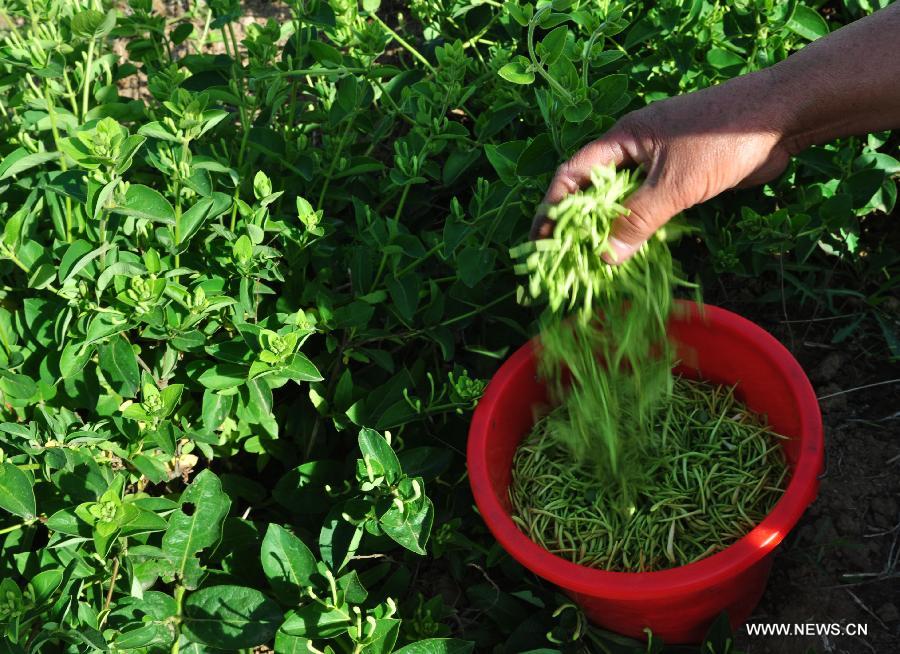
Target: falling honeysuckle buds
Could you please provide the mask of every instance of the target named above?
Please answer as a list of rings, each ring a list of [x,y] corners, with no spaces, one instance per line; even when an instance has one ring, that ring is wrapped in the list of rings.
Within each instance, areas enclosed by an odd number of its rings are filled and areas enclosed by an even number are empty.
[[[517,273],[528,277],[527,286],[519,288],[520,301],[530,299],[545,299],[551,311],[562,313],[577,309],[586,317],[592,313],[595,302],[605,294],[615,293],[611,281],[617,276],[630,274],[630,270],[638,265],[611,266],[602,259],[603,254],[610,251],[609,237],[614,219],[628,211],[621,202],[638,187],[637,175],[629,171],[617,171],[612,167],[598,167],[591,172],[591,187],[569,195],[548,210],[547,216],[554,222],[554,230],[550,238],[525,243],[510,250],[510,255],[519,262],[514,266]],[[656,256],[655,251],[647,253],[644,247],[644,256]]]
[[[602,256],[610,249],[609,240],[614,220],[627,211],[623,202],[638,185],[637,174],[610,166],[593,168],[590,187],[572,194],[548,209],[548,217],[555,222],[553,236],[514,247],[509,254],[519,261],[514,270],[528,279],[519,290],[520,301],[542,300],[547,304],[541,316],[541,347],[538,365],[540,374],[547,380],[552,400],[569,408],[563,420],[552,419],[548,434],[564,445],[578,464],[587,463],[598,473],[622,484],[623,501],[626,505],[630,479],[641,472],[633,462],[646,441],[649,418],[672,387],[672,351],[666,336],[666,321],[673,304],[673,286],[683,283],[674,274],[672,257],[662,234],[647,241],[631,259],[618,266],[607,265]]]

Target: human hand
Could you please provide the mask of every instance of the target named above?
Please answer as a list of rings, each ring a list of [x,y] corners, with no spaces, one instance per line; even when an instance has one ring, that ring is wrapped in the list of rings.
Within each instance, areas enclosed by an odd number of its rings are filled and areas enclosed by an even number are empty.
[[[771,82],[764,71],[732,80],[719,86],[653,103],[623,117],[603,136],[584,147],[558,168],[532,227],[531,238],[544,238],[552,234],[553,224],[545,215],[546,208],[589,183],[591,169],[597,165],[642,166],[646,176],[642,186],[623,203],[631,211],[615,220],[610,239],[613,254],[607,257],[608,263],[620,263],[630,258],[649,237],[679,212],[735,187],[759,184],[774,178],[783,171],[791,155],[786,138],[790,109],[772,95]]]

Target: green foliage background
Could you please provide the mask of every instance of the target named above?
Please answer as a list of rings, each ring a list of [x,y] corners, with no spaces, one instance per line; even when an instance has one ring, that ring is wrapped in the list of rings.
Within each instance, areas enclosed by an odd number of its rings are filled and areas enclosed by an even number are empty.
[[[513,0],[423,0],[380,6],[378,0],[292,0],[285,21],[249,26],[240,42],[234,27],[244,10],[236,0],[197,1],[182,18],[161,17],[146,0],[114,6],[101,0],[5,0],[0,11],[0,156],[0,394],[0,652],[183,651],[243,650],[435,653],[482,651],[659,651],[661,642],[639,647],[586,627],[577,610],[515,565],[487,535],[468,494],[463,455],[469,416],[494,368],[530,334],[532,315],[518,307],[508,247],[522,240],[554,167],[630,109],[773,63],[837,26],[878,8],[877,1],[851,0],[823,12],[801,2],[677,0],[638,2],[563,0],[539,6]],[[873,215],[894,209],[899,162],[888,134],[817,147],[799,156],[782,178],[760,191],[722,198],[692,212],[709,255],[697,273],[781,274],[793,299],[839,309],[848,297],[860,308],[841,338],[869,329],[898,357],[897,307],[890,302],[900,255],[880,241],[859,245]],[[727,635],[715,629],[710,641],[724,652]],[[836,270],[849,288],[826,290]]]

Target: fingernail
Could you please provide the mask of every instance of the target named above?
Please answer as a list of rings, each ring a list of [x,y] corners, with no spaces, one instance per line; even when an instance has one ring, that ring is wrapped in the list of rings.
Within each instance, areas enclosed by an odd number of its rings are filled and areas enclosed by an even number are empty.
[[[632,256],[639,246],[630,245],[622,241],[615,237],[610,236],[608,241],[610,249],[602,255],[605,261],[612,265],[618,264],[623,262]]]

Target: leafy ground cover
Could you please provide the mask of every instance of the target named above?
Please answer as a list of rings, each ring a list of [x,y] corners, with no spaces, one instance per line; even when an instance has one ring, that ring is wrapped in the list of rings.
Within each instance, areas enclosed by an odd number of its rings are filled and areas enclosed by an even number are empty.
[[[176,11],[141,0],[122,5],[64,0],[7,0],[0,9],[0,201],[3,229],[0,245],[0,624],[3,652],[251,650],[365,652],[657,651],[587,629],[575,608],[513,563],[487,535],[468,494],[463,452],[470,413],[498,362],[530,334],[533,314],[517,306],[509,248],[522,240],[555,164],[632,108],[772,63],[877,5],[863,0],[824,5],[792,2],[555,2],[551,5],[470,0],[416,0],[406,3],[299,0],[277,8],[281,21],[249,24],[236,0],[198,2]],[[811,149],[766,189],[734,193],[690,212],[700,231],[675,251],[705,287],[708,301],[732,307],[774,329],[799,355],[826,394],[897,377],[898,333],[896,221],[886,220],[896,201],[897,139],[883,133]],[[843,652],[888,651],[897,641],[897,421],[888,385],[826,400],[832,469],[816,506],[779,561],[762,616],[830,617],[870,622],[870,641],[840,641]],[[751,639],[748,651],[778,651],[779,643]],[[726,634],[715,633],[713,649],[726,652]]]

